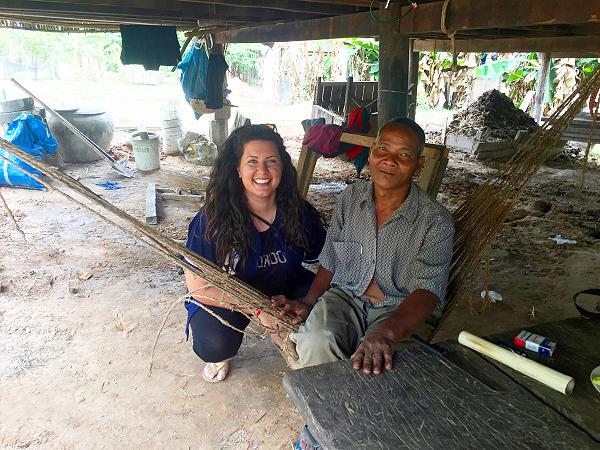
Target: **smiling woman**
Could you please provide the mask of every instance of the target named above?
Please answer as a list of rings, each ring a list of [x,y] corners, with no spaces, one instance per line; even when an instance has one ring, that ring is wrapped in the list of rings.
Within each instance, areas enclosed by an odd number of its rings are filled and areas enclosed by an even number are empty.
[[[272,204],[275,204],[275,199],[276,191],[280,184],[282,172],[282,161],[277,146],[274,142],[266,140],[254,140],[244,144],[244,152],[241,157],[238,170],[238,174],[242,182],[245,192],[248,201],[254,204],[252,209],[262,209],[260,203],[272,197]]]
[[[315,208],[300,197],[296,185],[296,171],[284,146],[281,136],[266,125],[252,125],[236,129],[223,145],[214,164],[207,190],[206,204],[189,225],[187,247],[207,259],[214,262],[242,280],[268,295],[284,295],[295,299],[305,295],[314,277],[312,273],[302,267],[302,262],[315,262],[324,243],[325,233],[321,218]],[[207,281],[186,271],[186,282],[188,289],[204,306],[240,331],[225,326],[205,309],[187,302],[188,325],[192,330],[194,352],[207,363],[203,373],[204,378],[211,382],[222,381],[228,373],[228,360],[236,354],[242,342],[242,332],[249,323],[247,314],[260,314],[251,310],[245,315],[227,308],[227,303],[235,302],[216,287],[206,287]]]

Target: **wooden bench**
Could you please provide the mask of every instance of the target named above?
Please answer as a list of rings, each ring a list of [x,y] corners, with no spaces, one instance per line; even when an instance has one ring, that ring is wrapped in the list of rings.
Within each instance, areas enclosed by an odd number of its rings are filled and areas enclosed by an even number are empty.
[[[329,81],[325,82],[319,77],[317,80],[311,115],[311,119],[323,118],[326,124],[333,124],[344,126],[347,120],[350,111],[357,107],[368,107],[372,114],[376,114],[377,108],[378,82],[374,81],[354,81],[351,76],[344,82],[333,82]]]
[[[315,437],[325,449],[392,449],[515,448],[591,449],[600,448],[600,424],[597,414],[600,409],[600,396],[590,383],[589,374],[593,367],[600,364],[600,354],[597,350],[597,332],[600,321],[578,318],[526,328],[530,331],[557,339],[560,343],[552,358],[528,354],[548,366],[574,377],[576,382],[572,395],[563,395],[506,367],[491,361],[454,341],[438,344],[446,353],[443,358],[421,348],[410,348],[394,355],[394,369],[379,376],[367,376],[353,369],[349,360],[335,362],[293,371],[284,376],[283,385]],[[520,330],[513,330],[501,335],[506,342]]]

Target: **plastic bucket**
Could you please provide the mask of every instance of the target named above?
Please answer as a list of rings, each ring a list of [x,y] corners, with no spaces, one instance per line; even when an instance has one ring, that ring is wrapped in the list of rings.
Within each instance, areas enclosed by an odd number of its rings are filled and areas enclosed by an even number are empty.
[[[130,137],[133,149],[136,168],[140,171],[152,171],[160,168],[159,141],[158,135],[150,132],[138,132],[131,135]]]
[[[166,155],[174,155],[179,154],[178,141],[182,136],[182,129],[178,126],[173,127],[164,127],[162,131],[163,139],[163,153]]]

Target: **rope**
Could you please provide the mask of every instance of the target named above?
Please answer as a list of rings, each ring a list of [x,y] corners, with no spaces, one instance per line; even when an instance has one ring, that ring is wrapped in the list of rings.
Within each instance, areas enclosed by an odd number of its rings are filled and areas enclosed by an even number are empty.
[[[30,245],[27,239],[25,234],[22,230],[13,214],[2,193],[1,188],[0,190],[0,201],[1,201],[6,212],[16,229],[22,237],[23,240],[28,248],[30,248]]]
[[[385,92],[401,94],[408,94],[408,91],[395,90],[387,89],[379,89],[379,92]]]
[[[470,294],[471,286],[469,282],[471,276],[480,265],[484,254],[502,225],[506,216],[522,195],[531,180],[549,156],[551,150],[561,138],[564,131],[573,119],[581,110],[593,89],[600,84],[600,65],[590,75],[580,80],[576,88],[563,102],[543,125],[519,146],[517,153],[509,160],[496,178],[476,189],[453,214],[456,229],[453,254],[448,285],[447,303],[434,331],[429,337],[432,338],[452,311],[459,299],[464,296]]]
[[[394,19],[388,20],[381,19],[375,15],[373,8],[375,0],[371,0],[369,8],[370,17],[375,21],[379,23],[386,24],[392,23],[399,22],[405,17],[409,14],[417,9],[418,5],[416,2],[408,2],[411,8],[407,10],[404,14],[401,14],[398,18]],[[385,9],[387,9],[389,2],[386,5]]]
[[[214,286],[208,283],[193,291],[180,296],[169,308],[162,321],[151,349],[151,353],[149,363],[148,377],[152,376],[152,371],[155,353],[156,348],[161,334],[173,310],[179,305],[186,302],[192,303],[198,306],[225,326],[233,330],[245,335],[265,336],[269,333],[260,333],[253,330],[242,330],[234,326],[225,319],[213,311],[208,308],[203,304],[195,299],[192,295],[194,296],[219,302],[225,305],[231,305],[223,300],[224,296],[223,293],[220,300],[205,296],[198,296],[197,292]]]
[[[578,194],[581,197],[583,193],[587,171],[588,170],[589,158],[590,153],[593,143],[593,134],[595,127],[598,115],[600,104],[600,102],[595,102],[595,96],[599,93],[595,90],[591,94],[589,107],[592,120],[590,127],[586,149],[583,163],[581,179]]]
[[[451,41],[452,63],[452,72],[454,73],[456,69],[457,61],[457,56],[455,42],[455,37],[456,31],[448,32],[446,27],[446,23],[447,11],[449,6],[450,0],[445,0],[442,6],[441,15],[441,22],[440,26],[443,33],[446,34]]]
[[[21,170],[27,173],[51,191],[56,192],[95,215],[102,220],[118,228],[122,231],[141,241],[179,266],[201,277],[222,290],[237,303],[231,309],[243,312],[249,310],[263,311],[271,315],[280,329],[290,332],[296,330],[297,326],[287,317],[279,317],[279,309],[272,308],[270,298],[233,276],[226,273],[220,268],[211,262],[200,257],[182,245],[165,236],[116,207],[71,177],[35,158],[4,139],[0,138],[0,146],[8,153],[23,161],[52,179],[60,181],[89,200],[86,204],[74,198],[51,185],[46,181],[17,166]],[[90,207],[92,202],[107,210],[131,226],[130,228],[121,225]],[[0,155],[4,159],[16,166],[16,164],[4,156]]]

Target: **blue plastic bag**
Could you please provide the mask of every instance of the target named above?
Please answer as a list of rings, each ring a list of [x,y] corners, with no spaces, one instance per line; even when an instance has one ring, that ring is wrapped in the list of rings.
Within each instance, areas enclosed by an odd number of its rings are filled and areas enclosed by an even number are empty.
[[[58,145],[57,141],[48,129],[45,123],[39,118],[31,114],[23,113],[12,121],[4,135],[5,139],[33,156],[37,159],[42,160],[48,154],[56,152]],[[0,186],[10,186],[44,190],[44,186],[16,167],[3,159],[0,162]],[[4,151],[0,147],[0,154],[14,162],[19,166],[37,176],[41,176],[41,173],[27,164]]]
[[[191,99],[205,100],[206,96],[206,76],[208,68],[208,56],[205,48],[203,44],[195,43],[184,55],[182,60],[177,66],[181,71],[179,79],[183,89],[186,101],[189,103]],[[194,111],[196,119],[200,119],[201,113]]]

